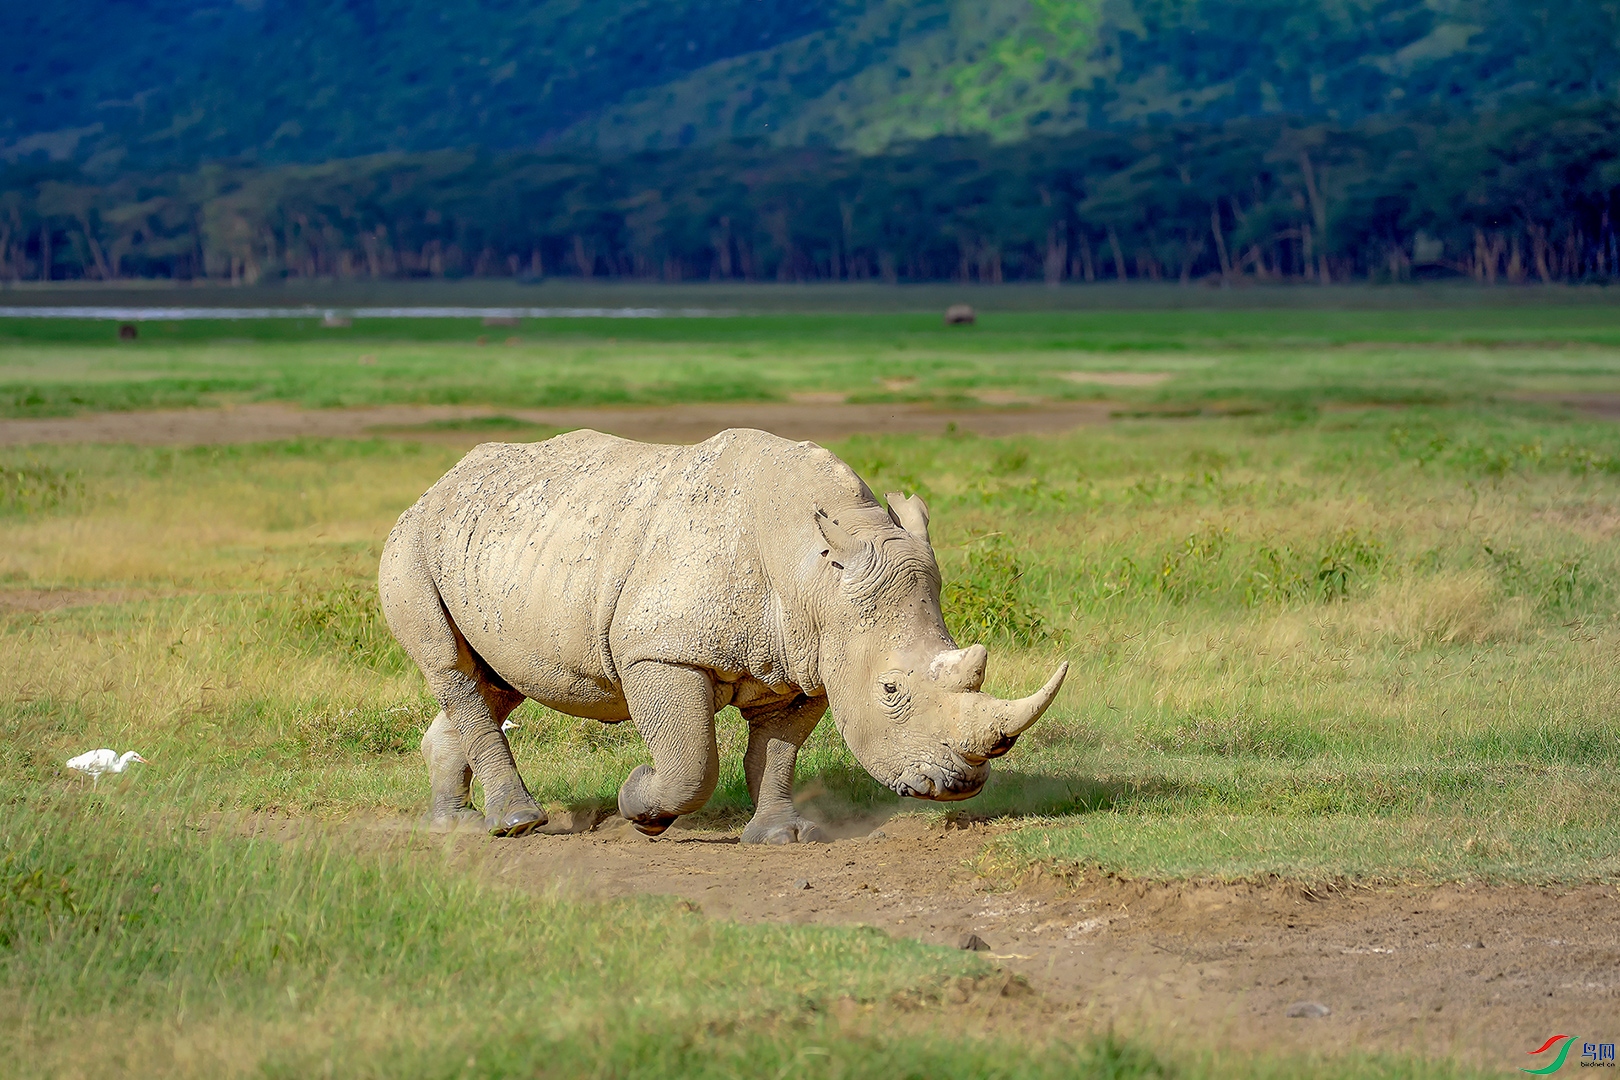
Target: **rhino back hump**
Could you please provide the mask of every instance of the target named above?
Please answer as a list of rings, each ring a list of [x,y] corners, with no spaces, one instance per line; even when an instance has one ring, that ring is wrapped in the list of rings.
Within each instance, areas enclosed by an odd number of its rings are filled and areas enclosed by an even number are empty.
[[[419,503],[430,572],[452,617],[475,650],[516,688],[540,700],[605,692],[626,664],[651,658],[753,675],[772,685],[793,681],[792,645],[782,641],[782,619],[794,620],[793,604],[773,595],[773,579],[798,575],[814,497],[860,500],[860,482],[827,451],[744,430],[728,431],[696,446],[658,446],[582,430],[536,444],[484,444],[462,459]]]

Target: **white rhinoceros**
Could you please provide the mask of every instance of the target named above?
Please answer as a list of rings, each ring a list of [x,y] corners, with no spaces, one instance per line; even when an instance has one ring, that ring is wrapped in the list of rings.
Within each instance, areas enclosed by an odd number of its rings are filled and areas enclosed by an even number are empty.
[[[1052,702],[1067,671],[1066,663],[1033,696],[1007,702],[980,692],[988,657],[982,644],[958,649],[941,618],[939,573],[921,499],[890,494],[887,510],[849,467],[820,446],[740,428],[691,446],[648,445],[583,430],[536,443],[478,446],[403,514],[386,543],[378,577],[388,625],[443,707],[423,738],[436,820],[471,817],[470,780],[475,774],[484,786],[486,826],[497,835],[519,835],[547,821],[517,771],[501,722],[526,697],[567,714],[613,723],[632,718],[655,763],[634,769],[619,791],[619,812],[650,836],[704,805],[718,782],[714,715],[730,703],[750,724],[744,771],[756,811],[742,839],[778,843],[821,839],[818,827],[798,814],[791,800],[795,755],[830,704],[839,732],[870,775],[899,794],[929,799],[966,799],[984,786],[988,759],[1003,754]]]

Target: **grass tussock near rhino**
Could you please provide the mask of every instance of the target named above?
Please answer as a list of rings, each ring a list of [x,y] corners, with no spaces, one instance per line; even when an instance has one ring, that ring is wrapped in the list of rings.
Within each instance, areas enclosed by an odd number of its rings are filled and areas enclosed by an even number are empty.
[[[416,744],[438,707],[388,633],[369,583],[388,525],[458,454],[440,446],[376,440],[173,450],[67,447],[4,451],[18,494],[0,505],[0,575],[13,593],[73,588],[101,603],[0,614],[0,767],[5,931],[14,943],[0,962],[0,1040],[38,1072],[117,1073],[124,1061],[61,1039],[63,1016],[86,1016],[109,1038],[130,1030],[141,1053],[175,1053],[173,1072],[301,1074],[325,1066],[394,1075],[447,1075],[483,1046],[488,1071],[550,1059],[632,1075],[755,1059],[787,1065],[805,1044],[827,1049],[826,1075],[859,1073],[869,1061],[1042,1076],[1120,1061],[1118,1076],[1299,1073],[1300,1062],[1235,1061],[1108,1041],[1015,1046],[839,1028],[825,1014],[845,994],[879,1000],[960,970],[961,956],[831,932],[805,967],[806,938],[721,927],[659,907],[578,908],[478,889],[429,865],[358,862],[323,848],[274,849],[185,827],[223,809],[318,817],[420,811],[422,783]],[[856,438],[835,448],[875,490],[918,490],[929,502],[951,633],[996,649],[987,689],[1012,697],[1069,660],[1069,689],[973,800],[931,811],[1019,823],[986,853],[982,870],[1002,882],[1040,863],[1100,865],[1136,875],[1570,881],[1620,876],[1613,607],[1620,576],[1620,438],[1612,428],[1517,408],[1417,408],[1191,421],[1140,420],[1052,439]],[[550,809],[607,807],[646,751],[635,733],[523,705],[512,749],[540,804]],[[802,812],[831,824],[866,822],[900,808],[824,724],[798,756]],[[742,720],[726,711],[717,726],[720,776],[698,824],[739,830],[749,818]],[[59,764],[91,744],[139,748],[156,767],[85,795]],[[552,955],[569,975],[495,1021],[484,1006],[506,1002],[478,974]],[[692,943],[686,951],[622,957],[612,939],[642,925]],[[1450,1067],[1360,1059],[1332,1064],[1343,1075],[1456,1075]],[[242,973],[209,967],[208,950],[172,951],[179,939],[216,942]],[[397,899],[386,921],[358,917],[382,881]],[[463,940],[445,943],[436,921],[452,901],[464,912]],[[227,920],[223,898],[251,884],[264,901]],[[658,1016],[686,1017],[698,1035],[671,1043]]]

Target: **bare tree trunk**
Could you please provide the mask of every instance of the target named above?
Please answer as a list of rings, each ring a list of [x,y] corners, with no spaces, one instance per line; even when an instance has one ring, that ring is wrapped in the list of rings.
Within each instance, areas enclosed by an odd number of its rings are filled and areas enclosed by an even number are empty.
[[[853,204],[841,201],[840,206],[841,228],[841,242],[838,258],[839,265],[835,267],[835,275],[846,281],[850,276],[850,254],[853,248]]]
[[[729,216],[722,216],[719,220],[719,227],[711,232],[710,237],[711,244],[716,255],[715,274],[720,280],[729,279],[733,276],[731,244],[731,221]]]
[[[1114,261],[1117,279],[1122,282],[1127,279],[1125,258],[1115,229],[1111,225],[1108,230],[1108,237]]]
[[[1215,243],[1223,281],[1223,285],[1232,277],[1233,269],[1224,238],[1221,224],[1218,204],[1211,207],[1211,230]]]
[[[1178,277],[1179,283],[1184,286],[1190,283],[1191,270],[1198,257],[1204,249],[1206,242],[1202,236],[1195,237],[1190,234],[1184,237],[1184,243],[1181,255],[1181,264]]]
[[[110,266],[103,249],[96,237],[87,218],[80,217],[80,226],[100,278],[104,280],[114,280],[117,276]]]
[[[1511,239],[1511,245],[1506,270],[1506,274],[1510,283],[1517,284],[1522,284],[1527,276],[1519,233],[1516,230]]]
[[[1312,229],[1310,223],[1304,223],[1301,229],[1301,253],[1302,275],[1306,280],[1314,280],[1315,264]]]
[[[595,259],[594,253],[589,250],[582,235],[575,233],[572,239],[574,261],[581,277],[588,279],[593,276]]]
[[[898,280],[897,263],[896,257],[892,252],[885,250],[879,252],[879,271],[881,279],[888,284],[897,284]]]
[[[1067,253],[1068,248],[1066,236],[1062,235],[1056,223],[1052,223],[1049,227],[1043,268],[1045,283],[1050,286],[1056,286],[1062,281],[1068,260]]]
[[[1096,280],[1096,273],[1091,246],[1089,242],[1089,237],[1082,236],[1079,255],[1081,260],[1083,275],[1086,282],[1091,283]]]
[[[1318,231],[1326,232],[1327,212],[1325,202],[1318,187],[1315,171],[1308,153],[1301,151],[1301,166],[1314,223]]]
[[[980,263],[980,281],[986,280],[986,268],[989,272],[989,280],[995,284],[1001,284],[1003,280],[1003,270],[1002,257],[999,248],[988,248],[983,250]]]
[[[1386,247],[1386,263],[1388,267],[1392,284],[1408,279],[1410,275],[1410,259],[1406,253],[1405,248],[1401,244],[1392,242]]]
[[[1245,264],[1253,264],[1256,278],[1263,281],[1268,279],[1269,275],[1264,252],[1258,244],[1252,244],[1245,256]]]
[[[1552,279],[1548,259],[1548,245],[1545,228],[1539,225],[1528,225],[1532,243],[1532,259],[1537,273],[1543,284],[1550,284]]]
[[[1492,286],[1496,283],[1499,265],[1505,245],[1500,233],[1487,238],[1483,230],[1475,228],[1475,274],[1478,279]]]
[[[41,273],[40,280],[47,282],[51,280],[53,269],[53,236],[48,224],[42,222],[40,233],[41,261]]]

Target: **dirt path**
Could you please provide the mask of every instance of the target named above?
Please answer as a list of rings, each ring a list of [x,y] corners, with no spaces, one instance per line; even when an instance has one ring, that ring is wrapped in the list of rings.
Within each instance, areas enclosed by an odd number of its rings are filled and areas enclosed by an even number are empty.
[[[498,429],[438,429],[423,426],[501,416],[544,427],[564,430],[587,427],[649,442],[694,443],[729,427],[759,427],[793,439],[832,440],[859,433],[941,433],[950,428],[987,436],[1056,432],[1109,420],[1110,405],[1102,402],[1050,402],[1016,406],[942,410],[919,404],[856,404],[813,401],[703,404],[612,408],[506,409],[447,406],[387,406],[309,411],[282,404],[256,404],[228,408],[99,413],[60,418],[0,419],[0,445],[55,443],[124,443],[142,445],[191,445],[264,441],[300,437],[360,437],[375,433],[469,444],[506,435]]]
[[[0,588],[0,612],[43,613],[78,607],[118,604],[153,598],[158,595],[147,590],[67,589],[18,589]]]
[[[232,407],[83,414],[71,417],[0,419],[0,446],[57,443],[110,443],[144,445],[195,445],[268,441],[299,437],[354,438],[379,435],[471,445],[488,439],[536,437],[518,428],[507,430],[489,424],[458,428],[455,423],[505,417],[542,428],[565,430],[588,427],[643,441],[691,444],[729,427],[758,427],[792,439],[830,441],[862,433],[941,433],[952,429],[992,437],[1059,432],[1108,421],[1116,404],[1105,401],[1072,402],[1005,400],[988,393],[983,408],[941,409],[918,403],[850,404],[830,395],[807,394],[788,402],[693,404],[599,408],[497,409],[486,406],[403,405],[311,410],[270,402]],[[1519,398],[1558,404],[1593,417],[1620,420],[1620,394],[1543,394]],[[1112,385],[1146,385],[1160,376],[1145,374],[1087,373],[1084,380]]]
[[[734,834],[675,828],[654,842],[612,817],[591,831],[494,842],[476,833],[433,836],[404,821],[374,822],[353,830],[364,845],[447,852],[455,865],[512,886],[602,899],[650,893],[684,898],[712,917],[749,922],[861,924],[951,947],[977,933],[997,966],[1025,978],[1036,992],[1028,1001],[997,1004],[999,1020],[1052,1034],[1053,1023],[1102,1028],[1258,1050],[1321,1051],[1353,1049],[1454,1057],[1478,1066],[1513,1071],[1550,1035],[1564,1033],[1604,1043],[1620,1039],[1620,890],[1607,886],[1549,888],[1465,885],[1308,891],[1292,884],[1140,883],[1095,875],[1071,882],[1041,875],[1008,891],[978,876],[970,867],[994,833],[986,826],[935,828],[909,814],[886,822],[876,833],[829,844],[774,848],[739,845]],[[285,835],[303,830],[296,822],[259,822],[254,827]],[[1290,1017],[1301,1002],[1325,1005],[1326,1017]],[[980,993],[947,989],[943,1007]],[[563,818],[552,827],[589,827]]]

